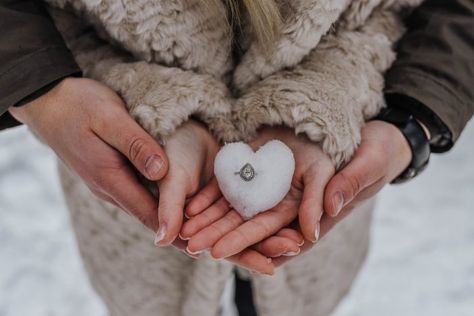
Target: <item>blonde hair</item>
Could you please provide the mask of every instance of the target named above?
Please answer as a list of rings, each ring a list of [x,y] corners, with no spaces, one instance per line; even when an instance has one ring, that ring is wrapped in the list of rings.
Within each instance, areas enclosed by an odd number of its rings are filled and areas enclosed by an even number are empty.
[[[230,21],[232,25],[240,25],[241,19],[241,3],[243,3],[244,8],[248,13],[258,41],[263,47],[268,48],[274,44],[278,38],[279,32],[282,25],[282,19],[279,8],[275,1],[276,0],[224,0],[227,6],[230,17]],[[210,8],[215,10],[221,8],[222,8],[222,0],[207,0],[203,2]]]

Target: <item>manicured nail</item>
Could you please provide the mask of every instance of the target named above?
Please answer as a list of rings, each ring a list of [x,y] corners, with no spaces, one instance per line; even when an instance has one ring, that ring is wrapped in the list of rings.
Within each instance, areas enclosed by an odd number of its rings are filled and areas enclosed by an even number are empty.
[[[180,233],[179,235],[178,235],[181,240],[186,241],[190,240],[191,238],[188,237],[188,238],[183,237]]]
[[[199,256],[201,255],[193,255],[189,253],[185,250],[182,250],[182,254],[183,253],[189,257],[193,258],[194,259],[199,259]]]
[[[314,227],[314,239],[313,243],[317,243],[319,240],[319,236],[321,233],[321,224],[322,223],[318,222],[316,223],[316,227]]]
[[[147,160],[145,164],[145,170],[147,174],[150,179],[154,179],[158,176],[161,169],[163,165],[163,160],[160,156],[156,155],[151,155]]]
[[[298,249],[298,251],[294,251],[288,252],[284,254],[283,255],[283,256],[290,257],[297,256],[301,251],[301,249]]]
[[[159,228],[155,236],[154,244],[157,246],[159,246],[161,241],[163,240],[167,232],[167,227],[166,223],[161,223],[163,224],[160,224]]]
[[[190,251],[189,247],[186,247],[186,252],[191,255],[193,256],[197,256],[203,253],[205,251],[203,250],[196,251],[194,252]]]
[[[333,208],[335,212],[333,216],[334,217],[338,215],[342,209],[344,205],[344,197],[342,193],[343,192],[338,192],[333,196],[332,200],[333,204]]]

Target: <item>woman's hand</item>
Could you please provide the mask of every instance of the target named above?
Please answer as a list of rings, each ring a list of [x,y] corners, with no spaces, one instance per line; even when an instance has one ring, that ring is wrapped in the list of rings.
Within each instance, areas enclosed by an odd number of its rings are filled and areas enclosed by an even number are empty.
[[[200,124],[191,120],[184,124],[174,132],[174,134],[165,140],[164,148],[169,160],[169,170],[167,174],[159,183],[159,203],[158,212],[159,228],[156,235],[155,244],[161,246],[165,246],[174,242],[180,231],[183,223],[183,217],[186,200],[194,195],[203,186],[209,182],[213,175],[213,169],[214,159],[219,147],[216,141],[206,128]],[[179,248],[186,247],[178,239],[174,245]]]
[[[274,208],[258,215],[245,223],[235,210],[231,210],[229,205],[221,195],[215,179],[202,190],[189,204],[186,210],[187,215],[192,217],[183,227],[181,234],[183,238],[189,239],[188,247],[189,251],[195,253],[212,247],[211,254],[216,258],[224,258],[238,254],[247,248],[273,235],[294,221],[298,214],[303,234],[309,241],[316,242],[319,237],[319,222],[323,212],[323,197],[326,184],[334,173],[334,168],[328,156],[322,152],[320,146],[311,142],[302,136],[295,136],[291,129],[281,128],[266,128],[251,145],[255,149],[273,139],[279,139],[289,146],[293,151],[296,162],[296,167],[290,191],[284,199]]]
[[[46,94],[20,107],[12,107],[8,110],[19,121],[25,124],[55,151],[62,161],[79,175],[95,195],[120,207],[139,219],[144,225],[155,231],[158,226],[157,215],[157,201],[137,179],[133,170],[128,163],[131,162],[139,172],[148,179],[153,181],[160,180],[167,173],[168,167],[167,157],[157,142],[137,124],[128,113],[122,100],[113,90],[98,82],[90,79],[67,78]]]

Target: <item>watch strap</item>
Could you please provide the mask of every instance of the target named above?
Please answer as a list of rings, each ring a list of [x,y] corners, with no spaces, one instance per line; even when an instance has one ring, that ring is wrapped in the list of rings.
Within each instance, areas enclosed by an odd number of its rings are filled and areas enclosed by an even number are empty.
[[[383,109],[379,115],[374,118],[377,120],[381,120],[393,124],[399,129],[406,139],[412,152],[412,159],[409,166],[396,178],[392,182],[392,184],[403,183],[415,177],[425,169],[429,162],[430,155],[431,153],[429,141],[423,128],[413,115],[406,110],[394,107],[390,107]]]

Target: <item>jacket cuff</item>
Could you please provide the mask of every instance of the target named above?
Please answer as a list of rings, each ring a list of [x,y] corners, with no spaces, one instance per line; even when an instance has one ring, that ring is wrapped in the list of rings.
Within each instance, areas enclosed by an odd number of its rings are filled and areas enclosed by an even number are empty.
[[[6,128],[15,126],[20,124],[7,113],[8,108],[17,104],[48,85],[62,78],[69,76],[79,76],[81,71],[74,60],[69,50],[63,47],[52,47],[47,49],[41,50],[26,56],[18,61],[19,62],[0,74],[0,130]]]
[[[426,112],[431,112],[448,128],[452,136],[452,141],[440,147],[435,147],[436,152],[443,152],[449,150],[458,138],[461,132],[469,120],[470,116],[466,111],[469,107],[466,105],[464,100],[460,99],[454,91],[432,76],[428,76],[421,71],[415,69],[404,67],[395,67],[388,72],[386,78],[386,86],[385,91],[386,95],[403,95],[413,99],[425,106],[427,110],[423,111],[422,108],[410,106],[413,102],[409,104],[398,104],[416,113],[420,111],[425,113],[419,113],[421,121],[426,116]],[[459,103],[447,105],[446,102],[454,102]]]

